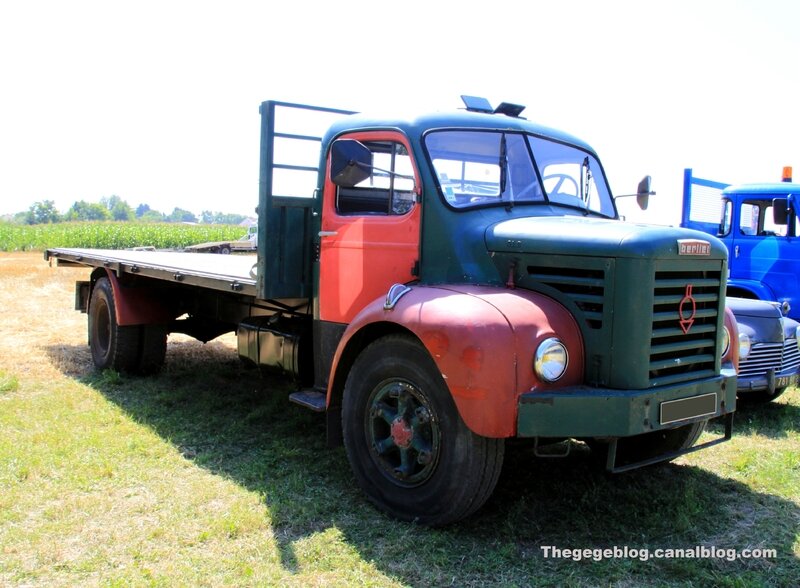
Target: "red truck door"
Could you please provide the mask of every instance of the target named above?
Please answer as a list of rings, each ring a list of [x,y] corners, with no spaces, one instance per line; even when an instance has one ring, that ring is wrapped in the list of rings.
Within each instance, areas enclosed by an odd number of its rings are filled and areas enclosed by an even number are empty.
[[[320,270],[319,309],[321,320],[347,324],[369,303],[387,293],[392,284],[414,280],[414,268],[419,258],[419,248],[421,207],[417,201],[420,182],[407,140],[401,133],[389,131],[353,132],[341,138],[358,140],[373,152],[373,168],[370,177],[353,187],[336,186],[330,179],[330,157],[328,163],[323,198],[320,238]]]

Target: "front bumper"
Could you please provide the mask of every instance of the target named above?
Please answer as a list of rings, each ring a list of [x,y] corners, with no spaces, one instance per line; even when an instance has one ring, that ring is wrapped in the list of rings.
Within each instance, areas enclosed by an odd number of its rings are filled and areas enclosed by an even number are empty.
[[[724,370],[721,375],[694,382],[643,390],[618,390],[579,386],[544,392],[529,392],[521,395],[518,402],[517,436],[522,437],[622,438],[672,428],[698,421],[722,416],[734,412],[736,407],[736,376],[732,371]]]
[[[738,378],[737,388],[739,393],[758,392],[762,392],[766,391],[770,395],[774,395],[776,390],[787,387],[797,386],[800,381],[800,373],[796,372],[787,373],[786,371],[776,374],[774,369],[768,369],[766,373],[748,378]]]

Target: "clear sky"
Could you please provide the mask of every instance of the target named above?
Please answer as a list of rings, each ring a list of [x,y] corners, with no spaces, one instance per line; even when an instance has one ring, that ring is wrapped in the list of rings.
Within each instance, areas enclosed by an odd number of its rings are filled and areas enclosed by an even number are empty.
[[[598,151],[615,194],[632,192],[641,176],[651,174],[656,195],[647,214],[640,213],[630,198],[619,206],[627,218],[667,224],[678,220],[683,169],[691,166],[699,176],[731,183],[778,180],[783,165],[792,165],[800,178],[800,78],[800,2],[771,0],[733,1],[535,1],[501,2],[459,0],[238,2],[174,1],[25,1],[0,5],[0,214],[24,211],[35,201],[53,200],[62,213],[76,200],[96,202],[115,193],[134,207],[143,202],[165,213],[177,206],[198,213],[205,210],[250,214],[257,205],[259,102],[272,99],[367,111],[401,109],[442,110],[461,106],[461,93],[527,105],[525,117],[582,137]]]

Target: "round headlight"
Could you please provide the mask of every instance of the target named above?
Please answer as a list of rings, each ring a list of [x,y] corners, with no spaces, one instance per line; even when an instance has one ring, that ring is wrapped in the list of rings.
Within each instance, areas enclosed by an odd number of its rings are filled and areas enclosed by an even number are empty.
[[[534,369],[536,374],[543,380],[547,382],[554,382],[561,378],[566,371],[568,364],[568,353],[566,348],[562,342],[556,338],[548,338],[543,341],[536,350],[534,361]]]
[[[730,333],[727,327],[723,327],[722,350],[722,357],[724,358],[728,353],[730,346],[731,336],[730,338]]]
[[[745,333],[739,333],[739,353],[740,359],[746,359],[751,351],[751,341],[749,336]]]

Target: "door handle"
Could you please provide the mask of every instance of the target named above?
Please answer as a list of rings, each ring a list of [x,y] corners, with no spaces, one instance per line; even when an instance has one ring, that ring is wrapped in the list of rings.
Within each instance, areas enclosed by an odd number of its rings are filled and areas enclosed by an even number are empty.
[[[738,258],[740,254],[740,248],[737,244],[734,249],[735,254],[735,258]]]
[[[327,231],[321,230],[323,231],[319,231],[318,236],[321,237],[325,237],[334,236],[338,235],[338,231]]]

